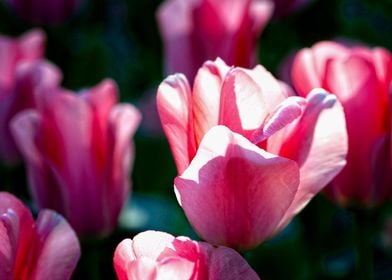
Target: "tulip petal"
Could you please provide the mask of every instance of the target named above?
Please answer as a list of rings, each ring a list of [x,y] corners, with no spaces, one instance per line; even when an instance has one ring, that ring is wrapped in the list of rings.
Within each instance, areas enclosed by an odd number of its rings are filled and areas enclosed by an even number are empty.
[[[120,242],[116,248],[114,255],[113,262],[117,277],[120,280],[127,280],[127,272],[126,268],[129,266],[132,261],[136,260],[136,257],[133,251],[133,241],[130,239],[125,239],[121,242]]]
[[[192,262],[186,259],[179,257],[170,257],[165,259],[159,263],[158,272],[159,270],[159,279],[166,280],[174,280],[191,279],[191,277],[194,271],[195,264]]]
[[[14,267],[16,249],[17,247],[17,237],[18,229],[15,229],[12,219],[15,215],[10,208],[6,213],[2,213],[0,216],[0,279],[12,280],[12,271],[10,268]]]
[[[314,61],[314,57],[311,49],[302,49],[296,56],[293,61],[292,68],[292,79],[294,86],[296,90],[300,96],[305,96],[311,89],[323,86],[322,85],[322,81],[316,69]]]
[[[93,139],[100,139],[100,141],[93,141],[91,156],[93,156],[92,162],[96,163],[96,166],[91,166],[91,168],[98,168],[95,172],[98,174],[104,172],[105,164],[108,160],[108,154],[107,150],[109,145],[108,141],[107,132],[108,120],[111,109],[116,105],[118,90],[114,80],[106,79],[94,88],[88,90],[82,91],[81,96],[89,104],[92,111],[92,135]]]
[[[220,105],[219,118],[218,124],[227,126],[229,128],[234,132],[238,133],[250,139],[255,130],[259,128],[262,124],[269,112],[266,109],[265,98],[261,90],[251,77],[246,72],[236,67],[228,72],[222,85]]]
[[[392,152],[391,147],[392,135],[384,135],[378,139],[373,147],[371,154],[372,155],[371,162],[374,186],[370,195],[370,206],[380,204],[392,196]]]
[[[141,257],[135,260],[136,261],[131,262],[127,268],[127,278],[125,279],[140,280],[152,280],[161,279],[159,278],[158,277],[158,268],[155,262],[155,261],[145,257]]]
[[[261,65],[258,65],[252,69],[240,68],[247,73],[259,87],[261,90],[261,94],[264,96],[265,108],[266,112],[271,112],[289,96],[292,95],[291,89],[286,85],[282,82],[278,80],[269,72]]]
[[[249,265],[241,255],[233,249],[224,247],[217,247],[212,253],[210,259],[209,277],[207,278],[210,280],[218,280],[222,279],[229,280],[245,279],[250,280],[258,280],[260,279],[257,274]]]
[[[343,59],[350,51],[343,45],[335,42],[327,41],[323,41],[316,44],[310,49],[303,49],[295,57],[292,67],[292,80],[297,91],[301,96],[305,96],[314,88],[325,87],[324,82],[324,77],[326,77],[326,66],[331,59]],[[334,93],[336,92],[328,88],[327,89]]]
[[[37,226],[37,232],[39,239],[39,255],[32,279],[51,279],[55,280],[70,279],[73,272],[80,257],[80,247],[78,239],[74,231],[62,216],[50,210],[42,210],[39,214],[36,222]]]
[[[141,116],[138,110],[133,106],[129,104],[118,104],[112,108],[109,118],[109,147],[113,147],[110,153],[111,157],[107,164],[111,167],[108,169],[110,173],[110,182],[111,188],[104,203],[107,213],[110,213],[108,217],[109,221],[109,229],[112,230],[117,224],[118,217],[128,195],[130,188],[129,178],[134,159],[134,149],[133,144],[130,144],[139,124],[141,120]]]
[[[169,142],[179,174],[188,166],[196,151],[193,134],[192,120],[191,103],[191,93],[187,78],[180,74],[170,76],[159,86],[157,94],[157,106],[162,125]]]
[[[199,145],[204,135],[207,131],[218,123],[219,117],[219,110],[222,84],[225,76],[230,69],[219,57],[214,61],[208,61],[204,63],[203,67],[200,68],[195,78],[193,89],[193,101],[192,105],[194,125],[194,130],[196,141],[196,145]]]
[[[31,261],[28,253],[31,249],[31,245],[36,238],[33,218],[29,210],[17,198],[10,194],[5,192],[0,192],[0,225],[2,225],[6,228],[10,247],[8,248],[12,250],[12,256],[7,256],[11,258],[12,270],[13,275],[29,275],[28,271],[33,268],[28,265]],[[9,268],[8,266],[8,273],[10,273]],[[0,263],[0,266],[4,263]],[[32,253],[33,257],[34,253]]]
[[[65,193],[59,188],[57,183],[53,183],[53,178],[50,171],[44,161],[36,142],[42,123],[42,117],[37,111],[30,109],[31,110],[26,110],[14,117],[11,123],[11,130],[16,143],[20,151],[24,156],[26,163],[28,176],[30,184],[30,190],[34,199],[38,205],[45,205],[49,208],[58,210],[63,208],[61,195]]]
[[[392,77],[392,56],[386,49],[382,48],[375,48],[373,51],[373,58],[374,64],[379,82],[381,83],[381,87],[384,88],[385,93],[388,93],[390,89]]]
[[[283,130],[281,135],[277,137],[284,135],[285,139],[278,140],[272,136],[269,140],[272,146],[278,142],[282,144],[277,154],[294,160],[299,163],[301,181],[294,200],[286,213],[279,226],[277,231],[284,227],[299,211],[303,209],[310,199],[329,183],[341,170],[346,163],[345,159],[347,152],[347,136],[344,115],[342,107],[334,95],[328,93],[321,89],[315,89],[307,96],[307,105],[303,114],[296,125]],[[269,146],[268,151],[273,150]],[[278,150],[274,147],[275,152]]]
[[[306,100],[300,97],[293,96],[288,98],[277,107],[274,112],[271,113],[265,121],[264,125],[259,130],[255,131],[251,138],[251,142],[257,144],[265,140],[270,137],[278,131],[294,121],[303,114],[304,108],[306,105]]]
[[[195,57],[195,53],[193,48],[192,33],[193,26],[192,19],[192,11],[193,7],[197,2],[197,0],[170,0],[162,3],[157,12],[157,18],[161,35],[164,42],[165,50],[165,70],[166,74],[183,73],[188,79],[192,79],[196,73],[196,69],[201,66],[198,57]]]
[[[199,233],[202,238],[213,244],[220,244],[243,249],[247,249],[255,246],[268,237],[288,208],[297,190],[299,182],[298,165],[293,161],[270,154],[260,149],[241,136],[222,126],[218,126],[211,129],[204,137],[195,157],[183,174],[175,179],[175,186],[177,198],[193,228]]]
[[[251,19],[253,22],[253,26],[252,30],[254,34],[258,34],[262,31],[269,21],[273,13],[274,9],[274,5],[273,1],[263,0],[259,1],[251,1],[249,9],[249,15]]]
[[[155,231],[148,231],[142,233],[144,234],[139,234],[134,237],[133,242],[133,247],[136,258],[145,257],[150,259],[157,260],[162,251],[167,247],[171,247],[170,243],[171,244],[175,238],[171,235],[163,232]]]
[[[380,92],[375,69],[373,65],[368,61],[358,56],[352,56],[345,60],[340,60],[333,61],[327,65],[327,71],[326,86],[332,89],[343,105],[347,124],[347,130],[349,137],[349,149],[347,157],[347,165],[335,179],[334,184],[344,197],[349,197],[353,200],[357,200],[366,203],[370,196],[372,181],[373,181],[370,164],[370,152],[376,140],[386,132],[387,128],[386,122],[388,111],[388,98],[385,92]],[[366,108],[366,114],[357,114],[364,108]],[[361,173],[361,177],[356,175]]]
[[[34,29],[34,30],[27,32],[17,39],[12,39],[5,37],[0,37],[0,73],[3,73],[0,76],[0,88],[3,86],[9,86],[13,81],[14,76],[17,65],[21,63],[27,62],[31,62],[40,58],[43,57],[44,51],[45,35],[42,31],[38,29]]]

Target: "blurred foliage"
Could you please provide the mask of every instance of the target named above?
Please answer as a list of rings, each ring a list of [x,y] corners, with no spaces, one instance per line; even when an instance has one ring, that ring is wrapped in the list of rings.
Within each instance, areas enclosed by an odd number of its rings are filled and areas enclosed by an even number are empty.
[[[157,0],[96,0],[85,1],[79,12],[64,25],[53,27],[42,27],[48,35],[46,57],[62,69],[64,77],[63,86],[75,90],[91,86],[108,77],[113,78],[119,85],[122,101],[142,104],[141,100],[153,91],[164,77],[162,69],[162,45],[154,15],[161,1]],[[355,272],[356,253],[354,245],[358,229],[351,212],[338,208],[321,195],[315,198],[296,219],[278,236],[244,255],[263,279],[356,279]],[[124,238],[130,238],[142,230],[149,229],[164,230],[176,235],[186,235],[196,238],[175,198],[172,185],[176,171],[168,144],[164,136],[158,133],[152,134],[141,128],[135,138],[136,154],[133,173],[133,194],[120,220],[120,227],[112,236],[103,240],[84,240],[82,258],[74,279],[114,279],[114,273],[111,259],[116,245]],[[296,13],[284,18],[273,20],[264,31],[259,41],[259,60],[267,69],[278,74],[279,67],[285,57],[297,49],[310,46],[320,40],[343,38],[375,46],[383,46],[392,50],[392,0],[317,0]],[[391,206],[373,212],[376,236],[371,241],[374,251],[374,279],[392,279],[392,250],[388,251],[383,244],[379,233],[386,217],[392,216]],[[0,171],[0,183],[3,189],[15,193],[28,202],[28,196],[23,166],[13,169],[2,167]],[[0,1],[0,33],[15,36],[34,27],[15,17]]]

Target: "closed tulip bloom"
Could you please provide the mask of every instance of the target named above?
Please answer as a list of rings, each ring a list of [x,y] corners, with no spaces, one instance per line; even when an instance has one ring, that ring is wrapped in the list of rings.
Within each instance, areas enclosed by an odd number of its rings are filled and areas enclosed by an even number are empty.
[[[31,23],[37,24],[41,24],[54,25],[62,23],[66,20],[70,18],[75,11],[81,6],[82,0],[7,0],[8,3],[18,16]]]
[[[24,34],[18,38],[12,38],[4,36],[0,36],[0,90],[8,89],[14,85],[16,70],[18,64],[32,62],[43,58],[44,52],[45,35],[39,30],[33,30]],[[0,98],[4,98],[4,93],[0,91]]]
[[[193,79],[198,69],[207,59],[214,59],[219,56],[230,65],[249,67],[256,65],[257,55],[257,41],[260,34],[271,17],[273,10],[273,2],[266,0],[166,0],[159,9],[157,16],[165,50],[165,67],[168,74],[179,72],[184,73],[188,79]]]
[[[309,49],[303,49],[295,57],[292,68],[292,81],[299,94],[305,96],[310,88],[321,86],[336,95],[343,105],[346,119],[349,142],[349,146],[346,166],[327,189],[328,195],[341,204],[359,203],[365,206],[372,207],[392,198],[392,172],[391,121],[392,111],[391,102],[392,58],[391,53],[385,49],[379,48],[370,49],[363,46],[353,46],[349,47],[335,42],[319,42]]]
[[[115,228],[119,214],[129,194],[130,188],[130,173],[134,156],[132,137],[140,121],[138,110],[129,104],[117,104],[117,88],[114,82],[110,80],[106,80],[95,87],[84,91],[77,95],[57,89],[52,92],[48,92],[37,110],[27,110],[15,117],[11,124],[13,134],[27,165],[29,184],[33,196],[39,207],[54,209],[64,215],[79,234],[84,236],[108,234]]]
[[[0,36],[0,136],[0,160],[3,164],[12,165],[18,162],[20,156],[10,133],[9,127],[9,123],[12,117],[21,110],[34,107],[36,102],[39,97],[36,93],[37,87],[45,87],[56,83],[56,79],[58,79],[59,74],[57,69],[47,63],[42,63],[42,59],[44,52],[45,35],[39,30],[33,30],[17,38],[13,38]],[[38,64],[33,66],[30,64]]]
[[[225,279],[230,280],[244,279],[251,280],[256,280],[260,278],[257,275],[242,257],[233,249],[221,246],[215,247],[207,243],[194,241],[186,237],[174,237],[168,233],[153,231],[146,231],[135,236],[133,240],[129,239],[123,240],[117,247],[114,254],[114,266],[119,280],[161,280],[165,279],[176,280],[202,280],[206,279],[215,280]]]
[[[9,165],[14,164],[20,160],[20,155],[10,130],[10,123],[13,117],[25,109],[35,108],[40,102],[40,100],[44,91],[53,89],[59,86],[61,78],[61,73],[59,69],[53,65],[42,60],[31,62],[32,63],[19,63],[15,70],[13,84],[5,89],[0,89],[0,93],[2,96],[0,103],[0,135],[3,135],[0,139],[0,155],[3,162]]]
[[[5,192],[0,192],[0,279],[5,280],[21,279],[22,280],[37,280],[46,279],[61,280],[70,279],[73,272],[80,257],[80,247],[78,239],[74,231],[62,216],[50,210],[41,210],[35,222],[32,215],[26,206],[14,196]]]
[[[250,69],[228,67],[219,59],[214,62],[208,61],[199,71],[195,79],[192,92],[185,77],[180,74],[168,77],[159,87],[157,97],[158,110],[165,133],[168,138],[177,167],[179,176],[175,179],[175,189],[177,198],[194,229],[208,242],[243,249],[252,248],[284,227],[343,167],[347,148],[345,124],[343,110],[335,97],[320,89],[313,90],[306,99],[291,95],[289,87],[278,81],[261,66]]]

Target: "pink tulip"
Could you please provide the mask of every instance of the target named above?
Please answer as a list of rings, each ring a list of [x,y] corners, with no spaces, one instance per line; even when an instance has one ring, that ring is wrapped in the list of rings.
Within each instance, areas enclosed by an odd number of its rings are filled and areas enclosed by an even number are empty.
[[[317,87],[322,87],[336,95],[343,105],[346,118],[349,143],[349,149],[347,157],[347,164],[328,189],[329,196],[343,205],[353,202],[357,202],[370,207],[392,198],[392,168],[391,123],[392,109],[391,105],[392,57],[391,53],[382,48],[369,49],[362,46],[348,47],[335,42],[321,42],[308,49],[303,49],[297,55],[293,63],[292,72],[292,81],[299,94],[305,96],[310,88]]]
[[[43,58],[44,52],[45,35],[39,30],[33,30],[15,39],[3,36],[0,36],[0,90],[2,91],[8,89],[14,85],[17,66],[21,63],[33,62],[42,58]],[[0,99],[4,98],[4,92],[0,92]]]
[[[46,279],[61,280],[70,279],[72,273],[80,257],[80,246],[76,234],[63,217],[50,210],[41,210],[35,222],[30,212],[17,198],[10,194],[5,192],[0,192],[0,279],[5,280],[19,279],[22,280],[37,280]]]
[[[216,247],[204,242],[197,242],[185,237],[174,237],[168,233],[153,231],[146,231],[135,236],[133,240],[129,239],[123,240],[117,247],[114,256],[114,266],[119,280],[153,280],[157,279],[184,280],[205,280],[203,279],[218,280],[223,279],[227,280],[248,279],[246,280],[260,279],[257,275],[242,257],[235,250],[222,246]]]
[[[59,90],[48,92],[37,110],[29,110],[21,113],[13,119],[11,126],[13,134],[27,165],[29,182],[32,194],[39,207],[50,208],[62,213],[80,235],[104,235],[112,231],[117,223],[118,216],[128,196],[130,188],[129,178],[134,155],[133,147],[130,142],[140,120],[139,112],[133,106],[126,104],[117,104],[117,88],[114,82],[110,80],[106,80],[94,88],[83,91],[78,95]]]
[[[81,6],[82,0],[7,0],[9,5],[14,9],[18,16],[29,22],[36,24],[45,24],[54,25],[59,24],[70,18],[75,11]]]
[[[273,10],[273,4],[268,0],[167,0],[161,5],[157,15],[159,25],[165,48],[165,57],[166,73],[171,74],[177,72],[184,73],[189,79],[193,79],[199,67],[208,59],[214,59],[219,56],[230,65],[248,67],[256,65],[257,53],[257,41],[260,34],[271,17]]]
[[[289,87],[278,81],[261,66],[256,66],[253,70],[229,67],[219,59],[214,62],[208,61],[199,71],[195,79],[192,92],[185,77],[180,74],[170,76],[159,86],[157,98],[158,109],[163,127],[170,144],[178,170],[179,175],[175,180],[175,189],[178,201],[182,206],[191,224],[201,237],[211,243],[243,249],[252,248],[284,227],[343,167],[347,150],[345,125],[343,111],[336,98],[320,89],[313,90],[306,99],[290,95]]]
[[[19,160],[20,156],[12,138],[9,127],[9,123],[13,116],[23,109],[34,107],[39,98],[38,88],[47,87],[57,84],[60,77],[60,73],[54,66],[42,61],[44,50],[45,35],[40,30],[33,30],[16,39],[0,36],[0,136],[0,160],[7,165],[13,165]]]
[[[10,131],[10,123],[13,117],[23,110],[36,107],[40,101],[45,90],[50,90],[58,87],[61,79],[61,73],[59,69],[53,65],[47,62],[41,60],[33,63],[19,63],[17,69],[15,70],[14,85],[8,89],[0,90],[0,94],[4,96],[0,104],[0,133],[2,136],[0,139],[0,155],[5,163],[11,165],[15,163],[20,159],[20,155]]]

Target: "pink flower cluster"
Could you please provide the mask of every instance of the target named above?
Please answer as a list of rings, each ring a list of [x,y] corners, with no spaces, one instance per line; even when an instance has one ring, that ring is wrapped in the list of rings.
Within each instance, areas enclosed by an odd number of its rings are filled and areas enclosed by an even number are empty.
[[[272,15],[274,4],[266,0],[169,0],[160,5],[157,16],[164,45],[166,72],[170,74],[158,87],[156,101],[161,124],[170,146],[178,173],[174,181],[174,190],[177,200],[194,230],[205,241],[194,241],[187,237],[175,237],[165,232],[147,231],[120,242],[114,254],[114,267],[119,279],[260,279],[257,274],[237,251],[251,250],[278,233],[321,191],[343,206],[358,204],[371,208],[392,199],[392,55],[388,50],[333,42],[319,42],[311,48],[300,50],[287,65],[288,84],[277,79],[261,65],[257,65],[257,39]],[[119,90],[114,80],[106,79],[94,87],[75,93],[61,87],[62,72],[44,57],[45,35],[38,29],[16,38],[0,37],[0,157],[2,164],[12,167],[22,160],[26,166],[29,188],[34,204],[40,211],[36,221],[23,203],[9,193],[0,192],[0,279],[69,279],[81,254],[78,238],[107,236],[116,228],[118,218],[131,189],[130,177],[134,158],[133,138],[141,118],[139,111],[131,104],[119,103]],[[28,9],[29,1],[10,1],[20,15],[39,23],[64,21],[76,8],[80,1],[55,1],[47,7],[57,12],[48,14],[43,10]],[[288,10],[298,7],[307,1],[289,1]],[[276,16],[286,15],[287,11],[275,11]],[[274,1],[277,7],[284,1]]]
[[[43,209],[35,225],[30,212],[14,197],[7,193],[0,194],[0,249],[0,279],[69,279],[75,267],[80,254],[79,244],[74,229],[80,237],[105,236],[112,232],[117,225],[118,216],[130,192],[130,176],[134,155],[132,138],[140,121],[140,115],[137,109],[129,104],[118,104],[118,90],[115,82],[109,79],[90,89],[83,90],[77,94],[60,87],[61,73],[58,67],[43,59],[45,37],[41,31],[32,31],[19,38],[0,37],[1,78],[0,83],[0,130],[2,134],[0,141],[0,153],[3,163],[13,166],[22,158],[26,165],[30,191],[35,203],[40,209],[49,208],[61,213],[69,222],[73,229],[55,212]],[[59,243],[53,239],[60,239]]]

